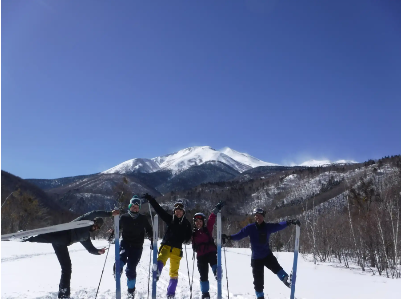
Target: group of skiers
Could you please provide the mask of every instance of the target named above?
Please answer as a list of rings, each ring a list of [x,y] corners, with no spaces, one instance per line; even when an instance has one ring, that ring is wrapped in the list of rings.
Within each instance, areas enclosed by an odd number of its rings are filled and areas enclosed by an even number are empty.
[[[193,218],[193,230],[191,224],[185,216],[185,207],[181,201],[175,203],[171,213],[162,208],[152,196],[146,194],[141,198],[134,196],[130,201],[127,214],[121,215],[119,225],[122,232],[122,238],[120,246],[120,269],[117,273],[114,265],[113,270],[114,276],[121,276],[125,264],[128,290],[128,298],[134,298],[136,279],[136,268],[141,258],[145,236],[146,234],[153,244],[152,227],[146,217],[139,212],[143,203],[149,202],[160,217],[166,223],[167,228],[158,251],[157,264],[157,281],[168,259],[170,259],[169,281],[166,298],[174,298],[178,280],[178,272],[183,254],[183,244],[188,244],[192,240],[192,247],[196,253],[197,265],[200,275],[200,286],[202,294],[202,299],[210,299],[208,274],[209,264],[215,277],[217,280],[217,248],[214,242],[212,235],[217,213],[222,209],[224,203],[220,202],[216,205],[206,221],[206,216],[202,213],[196,213]],[[251,244],[252,254],[251,263],[256,296],[259,300],[264,298],[264,266],[270,269],[286,286],[290,286],[288,275],[279,264],[269,247],[269,240],[270,234],[283,229],[292,224],[300,225],[299,220],[290,220],[278,223],[264,223],[265,211],[257,207],[253,212],[255,223],[249,224],[236,234],[232,235],[222,234],[223,245],[227,240],[240,240],[249,236]],[[74,220],[94,220],[94,225],[87,227],[39,235],[25,240],[31,242],[52,243],[54,249],[61,266],[62,272],[59,288],[58,298],[70,298],[71,262],[67,246],[80,241],[91,254],[99,255],[105,253],[106,248],[96,249],[93,245],[90,238],[90,232],[100,229],[103,224],[103,217],[110,217],[120,214],[119,210],[103,211],[98,210],[88,213]]]

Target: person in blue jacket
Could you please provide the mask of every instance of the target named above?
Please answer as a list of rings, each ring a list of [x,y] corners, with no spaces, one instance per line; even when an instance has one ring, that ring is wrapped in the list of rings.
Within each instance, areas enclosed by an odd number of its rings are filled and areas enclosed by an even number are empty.
[[[269,247],[269,240],[271,233],[273,233],[284,229],[289,225],[293,224],[296,225],[300,225],[299,220],[290,220],[277,223],[264,223],[265,211],[260,208],[253,209],[253,214],[255,219],[255,223],[250,224],[245,227],[239,232],[230,236],[223,234],[222,237],[224,243],[228,240],[240,240],[249,236],[250,238],[252,254],[251,263],[254,280],[254,286],[256,295],[258,299],[264,299],[264,267],[266,267],[279,277],[280,280],[288,287],[290,287],[290,283],[288,280],[288,275],[279,264]]]

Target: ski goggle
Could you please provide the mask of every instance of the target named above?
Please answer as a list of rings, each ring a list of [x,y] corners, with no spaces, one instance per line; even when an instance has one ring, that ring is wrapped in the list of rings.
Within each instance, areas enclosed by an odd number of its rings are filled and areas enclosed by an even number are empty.
[[[180,203],[176,203],[174,206],[174,210],[179,209],[180,210],[184,210],[184,206]]]
[[[261,215],[265,216],[265,211],[263,209],[259,208],[255,208],[253,211],[253,215],[257,214],[261,214]]]
[[[193,218],[194,220],[199,219],[197,220],[202,220],[203,222],[204,217],[200,215],[195,215]]]

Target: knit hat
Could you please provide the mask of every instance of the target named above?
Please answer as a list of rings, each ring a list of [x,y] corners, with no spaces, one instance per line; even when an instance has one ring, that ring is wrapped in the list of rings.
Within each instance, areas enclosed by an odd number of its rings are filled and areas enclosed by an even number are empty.
[[[130,203],[128,206],[128,209],[130,209],[132,205],[138,205],[140,209],[141,207],[141,199],[136,195],[135,195],[131,198]]]
[[[96,217],[94,220],[94,225],[98,226],[97,227],[101,228],[104,223],[104,222],[103,218],[99,217]]]

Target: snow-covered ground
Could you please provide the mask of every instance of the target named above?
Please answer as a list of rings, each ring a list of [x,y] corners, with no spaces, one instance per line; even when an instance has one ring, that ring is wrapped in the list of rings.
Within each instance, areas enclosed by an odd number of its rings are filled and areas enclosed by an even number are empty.
[[[60,267],[57,259],[50,244],[45,244],[10,242],[1,242],[1,298],[57,298],[57,292],[60,275]],[[401,279],[390,279],[362,272],[359,268],[349,269],[334,265],[326,264],[319,264],[315,265],[299,255],[298,274],[295,298],[401,298]],[[72,264],[71,297],[76,298],[95,298],[95,297],[106,255],[97,256],[89,254],[79,243],[69,247]],[[226,253],[230,298],[255,298],[250,261],[250,249],[227,248]],[[136,298],[148,298],[148,276],[150,252],[149,247],[149,241],[145,241],[144,251],[138,269]],[[112,267],[114,260],[114,245],[111,246],[99,291],[98,298],[115,298],[115,283],[112,273]],[[289,298],[290,290],[282,284],[274,274],[265,268],[265,296],[269,298]],[[180,268],[176,298],[189,299],[190,294],[188,276],[188,270],[184,252]],[[158,283],[157,298],[164,298],[169,279],[168,274],[169,264],[167,264]],[[293,253],[280,252],[275,254],[281,264],[288,273],[292,269]],[[195,268],[193,290],[193,298],[200,298],[199,275],[195,263]],[[210,290],[212,298],[216,298],[217,292],[216,282],[209,271],[209,277],[211,286]],[[191,246],[187,246],[189,271],[191,277],[193,270],[192,251]],[[223,266],[223,298],[228,298],[225,266]],[[122,279],[122,298],[126,298],[126,278],[124,273]],[[99,248],[107,245],[107,241],[97,240],[93,244]],[[222,255],[224,263],[224,253]]]

